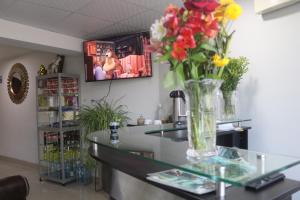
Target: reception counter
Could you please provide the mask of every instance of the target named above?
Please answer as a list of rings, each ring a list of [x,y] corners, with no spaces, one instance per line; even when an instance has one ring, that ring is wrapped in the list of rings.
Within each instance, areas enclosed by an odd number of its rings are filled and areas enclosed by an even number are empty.
[[[120,200],[151,199],[192,199],[196,200],[213,199],[220,199],[215,192],[202,195],[198,195],[146,180],[147,174],[172,169],[178,169],[214,180],[217,184],[221,182],[233,185],[226,189],[226,199],[242,200],[260,200],[264,199],[272,200],[279,199],[286,200],[291,199],[291,195],[300,189],[300,182],[286,179],[269,187],[259,191],[251,191],[245,190],[245,186],[250,182],[258,179],[262,179],[271,174],[276,173],[300,163],[300,159],[290,157],[260,153],[246,150],[219,147],[222,152],[227,151],[235,151],[235,154],[240,156],[239,161],[249,164],[253,170],[249,173],[242,170],[243,166],[237,165],[229,165],[223,164],[226,168],[226,176],[221,176],[218,172],[219,165],[210,166],[206,169],[201,168],[201,170],[191,167],[195,162],[187,158],[185,153],[188,145],[186,140],[177,138],[183,138],[186,133],[184,129],[178,130],[174,130],[169,127],[161,127],[150,126],[146,127],[135,127],[119,129],[119,143],[112,144],[110,140],[110,131],[103,131],[92,133],[89,137],[91,144],[89,151],[90,155],[102,164],[102,179],[103,189],[110,195],[112,199]],[[264,162],[257,160],[257,155],[264,155]]]

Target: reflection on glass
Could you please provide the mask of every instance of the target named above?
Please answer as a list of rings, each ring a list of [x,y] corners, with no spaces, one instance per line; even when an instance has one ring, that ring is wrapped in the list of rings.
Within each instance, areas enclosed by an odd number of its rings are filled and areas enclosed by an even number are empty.
[[[18,73],[14,73],[12,77],[11,88],[11,92],[15,94],[15,95],[19,94],[19,93],[21,90],[22,86],[21,75]]]
[[[276,172],[279,172],[294,166],[300,164],[300,159],[298,158],[273,154],[264,154],[258,152],[234,148],[218,147],[218,155],[204,160],[189,160],[186,156],[186,150],[188,146],[188,141],[178,141],[163,137],[154,137],[153,134],[144,134],[151,132],[154,130],[171,128],[170,125],[164,126],[155,126],[129,127],[119,129],[119,141],[118,146],[115,146],[110,143],[110,131],[101,131],[93,133],[88,136],[88,139],[93,143],[101,144],[101,146],[123,152],[125,157],[127,154],[132,155],[132,153],[145,159],[148,159],[142,152],[153,152],[154,157],[149,159],[157,165],[164,167],[179,169],[183,171],[210,178],[211,180],[221,181],[238,186],[244,186],[249,182]],[[223,177],[220,173],[220,168],[225,167],[225,174]],[[264,155],[262,159],[260,155]]]

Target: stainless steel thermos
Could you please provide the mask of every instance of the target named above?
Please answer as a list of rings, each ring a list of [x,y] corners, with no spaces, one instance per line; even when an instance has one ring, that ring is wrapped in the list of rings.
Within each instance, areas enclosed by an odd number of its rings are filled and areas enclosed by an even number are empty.
[[[173,100],[173,122],[175,123],[182,122],[186,121],[186,109],[185,104],[186,102],[184,92],[181,90],[175,90],[170,93],[170,98],[174,99]]]

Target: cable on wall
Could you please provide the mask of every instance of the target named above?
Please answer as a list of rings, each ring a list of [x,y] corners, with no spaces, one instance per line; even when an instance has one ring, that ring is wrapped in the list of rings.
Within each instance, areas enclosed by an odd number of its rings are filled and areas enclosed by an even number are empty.
[[[114,80],[110,80],[108,91],[105,97],[103,98],[106,99],[107,99],[110,93],[111,89],[112,81]]]
[[[107,94],[102,98],[98,100],[94,99],[91,99],[91,104],[94,105],[98,103],[102,100],[106,100],[109,96],[111,89],[112,81],[114,80],[110,80],[110,81]]]

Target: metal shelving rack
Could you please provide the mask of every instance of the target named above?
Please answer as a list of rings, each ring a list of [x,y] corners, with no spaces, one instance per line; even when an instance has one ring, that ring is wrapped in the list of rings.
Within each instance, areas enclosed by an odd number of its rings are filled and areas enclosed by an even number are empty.
[[[41,76],[36,77],[37,91],[37,118],[38,142],[39,152],[38,152],[40,171],[40,180],[46,180],[55,182],[63,185],[76,180],[77,167],[80,162],[80,150],[82,145],[81,140],[81,129],[76,117],[80,109],[80,76],[69,74],[60,73]]]

